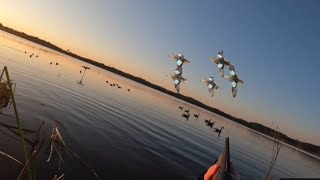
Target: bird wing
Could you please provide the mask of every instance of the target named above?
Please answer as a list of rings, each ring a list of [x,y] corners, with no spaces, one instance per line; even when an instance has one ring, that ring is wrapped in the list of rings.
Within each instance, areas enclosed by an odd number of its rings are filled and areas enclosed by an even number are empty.
[[[180,75],[180,78],[183,82],[187,82],[187,79],[181,76]]]
[[[203,81],[206,85],[207,87],[209,84],[208,80],[202,79],[200,80]]]
[[[184,59],[184,63],[187,64],[191,63],[190,62],[188,59],[184,58],[182,59]]]
[[[221,63],[220,62],[220,58],[210,58],[210,60],[217,64]]]
[[[178,59],[178,55],[174,54],[169,54],[171,55],[168,55],[171,59],[177,61]]]

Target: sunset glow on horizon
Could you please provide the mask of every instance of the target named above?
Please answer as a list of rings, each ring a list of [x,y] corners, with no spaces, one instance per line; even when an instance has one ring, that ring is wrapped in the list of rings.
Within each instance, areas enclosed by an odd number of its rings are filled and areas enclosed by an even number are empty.
[[[181,94],[192,97],[208,105],[250,122],[257,122],[272,127],[272,121],[279,125],[282,132],[291,137],[320,145],[319,118],[320,97],[318,93],[320,85],[309,77],[317,77],[318,67],[319,38],[320,26],[316,17],[320,17],[320,13],[317,8],[319,2],[305,3],[299,1],[263,2],[186,1],[148,1],[144,0],[132,1],[127,0],[121,1],[112,0],[108,1],[65,1],[61,0],[51,1],[16,1],[2,0],[0,8],[0,21],[3,25],[50,42],[64,49],[79,55],[102,63],[147,80],[152,83],[174,91],[173,82],[166,74],[172,73],[176,66],[175,62],[169,59],[168,54],[173,53],[183,53],[192,63],[184,65],[184,75],[189,81],[181,85]],[[216,65],[209,61],[209,57],[214,57],[221,48],[225,51],[225,55],[235,66],[239,77],[244,80],[244,84],[239,86],[236,99],[231,96],[231,84],[219,75]],[[199,79],[214,76],[217,83],[220,87],[212,99],[209,94],[207,88]],[[300,61],[307,58],[307,62]],[[224,70],[228,74],[228,67]]]

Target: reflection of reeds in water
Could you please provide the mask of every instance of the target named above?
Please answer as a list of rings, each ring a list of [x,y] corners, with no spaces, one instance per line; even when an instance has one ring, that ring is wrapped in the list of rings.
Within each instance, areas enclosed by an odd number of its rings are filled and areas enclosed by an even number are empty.
[[[25,137],[24,138],[26,142],[32,146],[31,156],[25,164],[24,164],[12,156],[7,153],[0,151],[0,154],[16,162],[22,166],[22,168],[17,179],[19,180],[23,178],[25,174],[30,167],[31,162],[35,159],[36,156],[40,150],[44,142],[44,121],[39,128],[38,131],[36,131],[25,129],[22,128],[23,132],[35,134],[35,137],[33,141],[29,140]],[[3,123],[0,123],[0,127],[3,127],[15,134],[17,136],[21,136],[15,131],[19,128]],[[15,137],[1,130],[3,133],[14,139],[16,139]],[[40,133],[42,134],[42,138],[40,137]],[[41,142],[39,146],[39,144],[40,140]]]
[[[273,145],[272,158],[270,163],[269,166],[265,180],[269,180],[273,178],[272,177],[271,172],[276,161],[278,157],[282,145],[280,139],[280,135],[278,126],[277,126],[273,129],[275,129],[273,141],[274,142]],[[272,121],[273,127],[274,125]]]
[[[96,179],[100,179],[95,170],[91,169],[86,162],[81,159],[78,155],[69,149],[64,141],[58,128],[58,124],[62,126],[62,124],[56,120],[55,119],[53,126],[52,132],[51,134],[49,147],[47,148],[50,148],[49,158],[48,156],[47,162],[50,162],[53,152],[56,152],[57,156],[58,154],[59,162],[59,172],[61,169],[61,164],[64,163],[64,160],[62,156],[62,152],[66,152],[69,156],[69,157],[73,157],[77,159],[94,175]],[[59,177],[57,177],[58,180],[63,174]]]

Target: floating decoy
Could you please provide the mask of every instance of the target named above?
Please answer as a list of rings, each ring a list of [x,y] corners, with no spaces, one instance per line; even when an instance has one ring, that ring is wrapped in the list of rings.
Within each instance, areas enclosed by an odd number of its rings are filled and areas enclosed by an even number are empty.
[[[180,66],[182,66],[185,62],[187,64],[191,62],[185,58],[184,55],[180,54],[171,54],[167,56],[169,56],[169,57],[176,61],[177,61],[177,65]]]
[[[180,88],[179,84],[182,82],[180,81],[187,82],[187,79],[186,79],[180,75],[176,74],[173,75],[169,74],[167,75],[172,78],[174,82],[175,88],[179,94]]]
[[[202,82],[203,80],[204,84],[205,82],[208,87],[209,92],[213,95],[210,96],[213,97],[214,93],[214,89],[218,89],[219,88],[214,82],[214,78],[213,77],[209,77],[208,80],[202,79],[201,80]]]
[[[234,98],[237,94],[237,87],[238,83],[244,84],[242,83],[244,83],[241,79],[240,80],[236,74],[235,75],[229,76],[225,76],[225,78],[231,82],[232,90],[232,95]]]
[[[185,110],[186,113],[189,113],[190,110]]]
[[[182,105],[181,107],[180,105],[179,107],[182,112],[183,108]]]
[[[190,115],[191,114],[184,114],[183,112],[182,117],[186,118],[186,120],[188,120]]]
[[[223,50],[222,50],[218,52],[217,57],[218,58],[210,58],[210,60],[217,64],[218,70],[219,68],[219,72],[222,78],[223,76],[224,78],[224,71],[223,69],[225,65],[228,65],[228,67],[231,63],[229,61],[225,60],[224,56],[223,55]]]
[[[221,133],[223,128],[225,127],[221,127],[220,129],[214,128],[214,132],[218,133],[219,137]]]
[[[215,123],[216,122],[211,122],[211,118],[210,120],[205,120],[206,125],[210,127],[211,127],[211,130],[212,128]]]
[[[199,117],[200,113],[196,114],[194,114],[194,116],[196,119],[196,121]]]

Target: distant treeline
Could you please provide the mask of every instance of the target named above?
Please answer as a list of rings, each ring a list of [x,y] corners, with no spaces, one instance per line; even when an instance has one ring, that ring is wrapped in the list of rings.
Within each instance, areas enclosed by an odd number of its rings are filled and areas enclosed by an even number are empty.
[[[264,134],[273,138],[274,136],[275,130],[255,122],[249,122],[245,120],[238,118],[232,116],[218,109],[209,106],[201,102],[190,97],[185,96],[178,93],[173,92],[166,89],[157,85],[151,83],[143,79],[124,72],[112,67],[104,65],[105,64],[86,58],[82,57],[69,51],[64,50],[48,42],[33,36],[28,35],[23,32],[20,32],[10,28],[3,26],[0,22],[0,30],[10,33],[33,42],[65,54],[93,65],[109,71],[127,78],[157,90],[175,97],[202,108],[217,114],[242,125]],[[282,133],[280,133],[280,138],[286,143],[298,148],[306,151],[315,155],[320,156],[320,146],[315,145],[308,143],[298,141],[300,140],[293,139]]]

